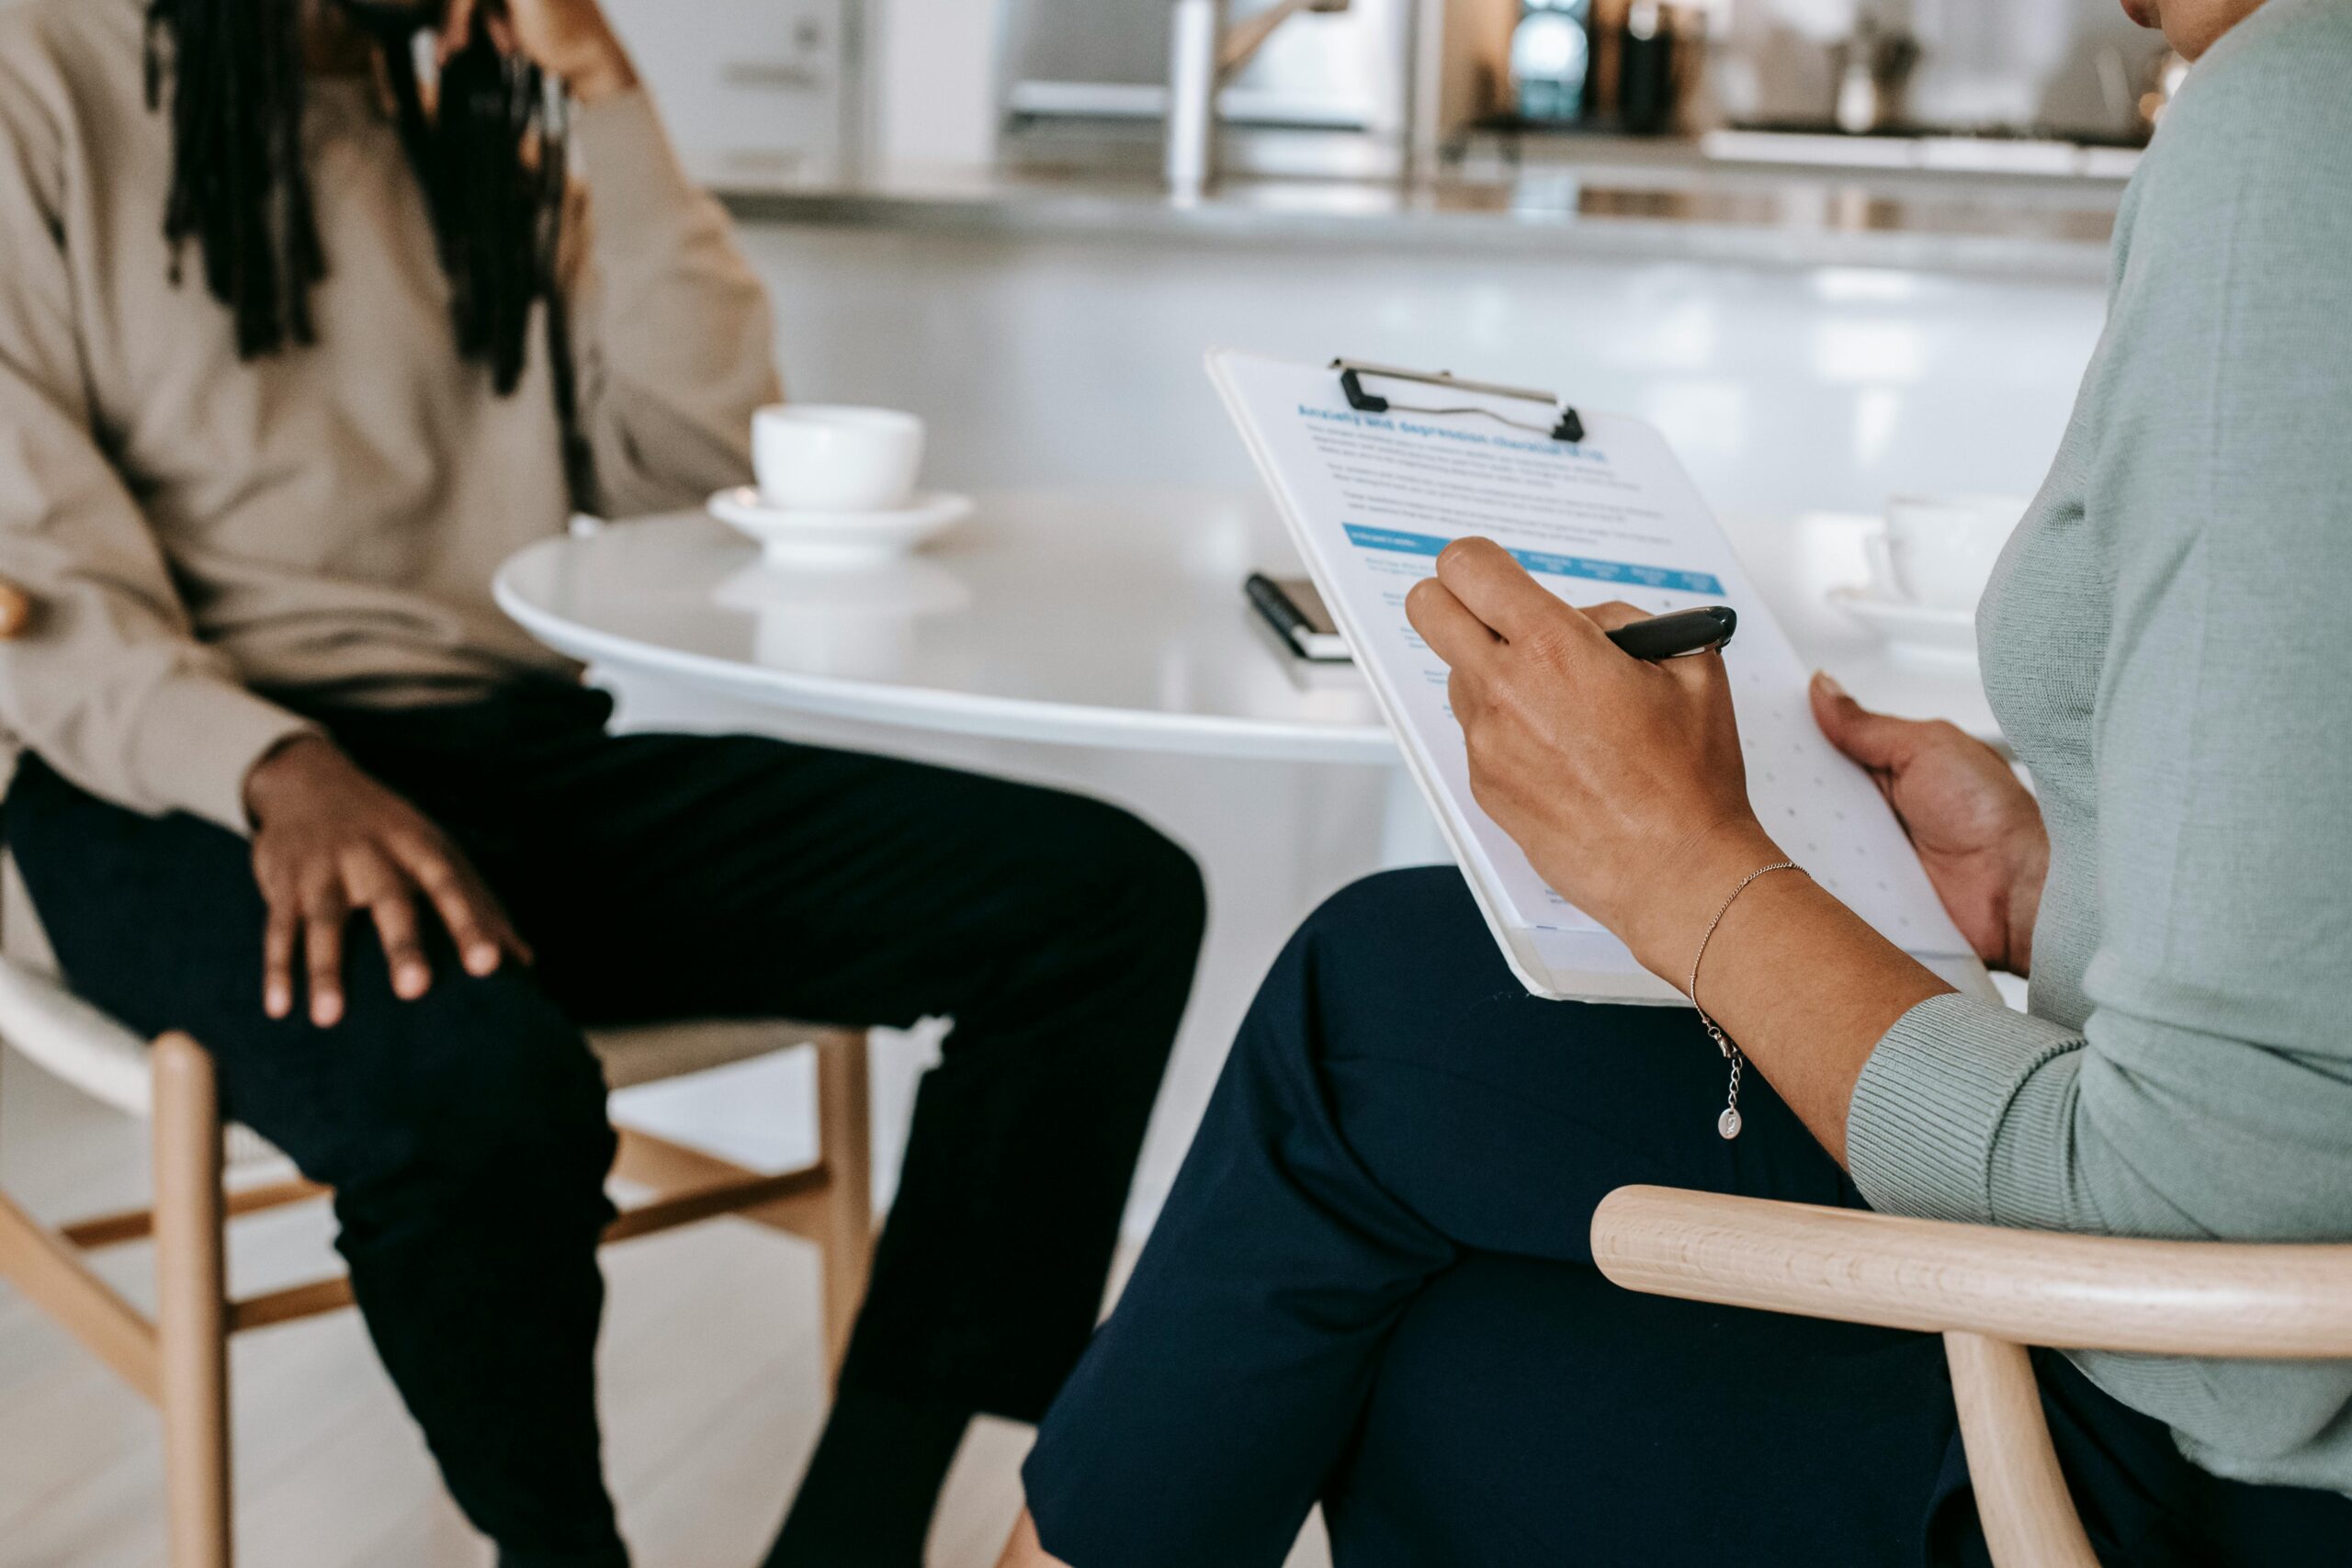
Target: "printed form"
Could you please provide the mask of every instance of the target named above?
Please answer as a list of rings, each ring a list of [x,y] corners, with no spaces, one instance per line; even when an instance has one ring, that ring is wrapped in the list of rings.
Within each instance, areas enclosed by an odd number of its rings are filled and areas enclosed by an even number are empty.
[[[1620,599],[1656,614],[1720,603],[1738,612],[1738,632],[1726,652],[1753,803],[1767,829],[1791,857],[1883,934],[1965,991],[1995,994],[1874,784],[1820,735],[1806,698],[1808,674],[1659,432],[1637,419],[1584,412],[1585,440],[1570,444],[1476,414],[1364,413],[1349,407],[1334,369],[1218,351],[1209,367],[1300,547],[1311,574],[1351,646],[1516,974],[1537,995],[1590,1000],[1682,1002],[1679,989],[1642,969],[1623,944],[1555,892],[1470,795],[1464,747],[1447,699],[1447,669],[1410,628],[1405,596],[1455,537],[1491,537],[1551,591],[1574,604]],[[1526,424],[1544,425],[1536,405],[1401,382],[1378,388],[1396,400],[1483,408]]]

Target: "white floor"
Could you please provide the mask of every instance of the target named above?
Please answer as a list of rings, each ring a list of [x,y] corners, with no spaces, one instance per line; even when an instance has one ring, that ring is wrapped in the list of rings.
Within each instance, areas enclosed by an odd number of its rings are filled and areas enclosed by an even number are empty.
[[[610,1303],[601,1360],[609,1472],[640,1568],[752,1568],[814,1442],[823,1410],[815,1254],[789,1237],[725,1220],[607,1250]],[[347,1313],[243,1336],[233,1351],[240,1568],[482,1568],[489,1555],[444,1497],[421,1443],[376,1364],[356,1316]],[[162,1562],[158,1428],[147,1407],[9,1289],[0,1285],[0,1568],[153,1568]],[[62,1218],[143,1201],[141,1130],[81,1099],[12,1054],[0,1055],[0,1187],[40,1217]],[[988,1421],[976,1426],[959,1458],[931,1541],[933,1568],[983,1568],[992,1563],[1018,1505],[1017,1468],[1031,1438],[1027,1428]],[[240,1222],[231,1270],[240,1293],[310,1277],[332,1266],[325,1214],[311,1207]],[[135,1295],[144,1295],[145,1247],[104,1254],[101,1269]],[[1290,1568],[1324,1568],[1329,1557],[1313,1525]],[[664,1104],[642,1107],[671,1127],[684,1106],[674,1089]]]

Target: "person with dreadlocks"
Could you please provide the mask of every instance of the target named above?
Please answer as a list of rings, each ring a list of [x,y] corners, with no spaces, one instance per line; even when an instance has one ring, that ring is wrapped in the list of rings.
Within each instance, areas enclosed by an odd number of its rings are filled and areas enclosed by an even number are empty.
[[[0,649],[0,725],[22,751],[0,822],[66,977],[135,1030],[187,1030],[215,1055],[229,1108],[335,1193],[341,1247],[369,1334],[460,1505],[513,1568],[627,1561],[603,1478],[592,1372],[612,1134],[582,1025],[692,1016],[792,1016],[879,1025],[953,1016],[944,1059],[922,1082],[900,1185],[828,1423],[770,1563],[916,1564],[939,1483],[971,1415],[1041,1416],[1091,1332],[1132,1168],[1189,987],[1204,913],[1197,869],[1157,832],[1099,802],[910,764],[754,739],[607,734],[609,704],[499,617],[486,593],[494,563],[584,508],[615,516],[677,507],[747,477],[750,415],[778,392],[766,304],[717,206],[687,181],[594,0],[20,0],[0,11],[0,572],[34,596],[35,624]]]

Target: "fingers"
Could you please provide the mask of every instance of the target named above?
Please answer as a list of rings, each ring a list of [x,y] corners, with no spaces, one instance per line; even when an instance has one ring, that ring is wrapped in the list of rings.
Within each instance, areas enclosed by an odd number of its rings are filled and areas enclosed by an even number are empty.
[[[272,897],[268,905],[264,935],[264,1001],[266,1017],[280,1021],[291,1015],[293,993],[292,966],[298,940],[299,914],[291,904]]]
[[[437,61],[444,65],[464,48],[471,34],[473,19],[479,0],[449,0],[436,45]]]
[[[458,857],[439,844],[406,840],[393,846],[409,875],[416,881],[452,935],[466,971],[479,977],[492,974],[509,953],[527,964],[533,956],[492,894]]]
[[[416,900],[421,889],[450,931],[467,971],[479,976],[492,974],[508,954],[528,964],[533,955],[487,888],[462,861],[435,845],[420,844],[400,863],[371,845],[319,870],[298,890],[270,898],[264,933],[264,1007],[268,1018],[285,1019],[293,1013],[293,973],[299,955],[304,971],[311,1022],[322,1029],[335,1026],[347,1011],[343,967],[350,915],[366,909],[381,942],[391,988],[402,1000],[414,1000],[430,989],[432,975]]]
[[[1452,591],[1437,579],[1425,579],[1408,591],[1406,606],[1408,621],[1430,649],[1452,669],[1465,669],[1494,651],[1499,645],[1494,632],[1463,604]]]
[[[341,1021],[345,1010],[342,972],[344,931],[351,910],[339,879],[329,878],[321,881],[306,891],[300,932],[306,971],[310,1018],[314,1026],[329,1029]]]
[[[1581,607],[1581,613],[1605,634],[1615,631],[1627,625],[1654,618],[1654,614],[1620,600]]]
[[[430,966],[422,944],[418,920],[412,897],[404,888],[400,893],[370,902],[368,907],[384,951],[393,993],[402,1000],[413,1000],[424,994],[431,983]]]
[[[503,6],[492,6],[485,10],[480,0],[451,0],[436,41],[436,61],[444,66],[471,40],[475,15],[481,14],[482,29],[494,50],[510,56],[519,52],[517,35],[512,19]]]
[[[1720,650],[1711,649],[1661,660],[1650,665],[1689,692],[1704,694],[1714,688],[1728,688],[1728,672]]]
[[[371,843],[345,854],[341,869],[349,906],[368,910],[378,932],[393,993],[402,999],[414,999],[430,987],[430,965],[423,946],[414,903],[415,888],[390,859]]]
[[[480,976],[493,973],[501,961],[503,948],[489,921],[455,870],[447,861],[436,861],[413,868],[425,892],[456,942],[462,963],[469,973]]]
[[[1543,633],[1599,638],[1599,630],[1555,598],[1502,547],[1490,539],[1471,537],[1456,540],[1439,556],[1437,578],[1470,613],[1507,641],[1519,642]]]
[[[498,942],[503,950],[526,965],[537,964],[535,951],[514,924],[494,895],[485,888],[481,896],[494,919]]]
[[[1816,672],[1809,691],[1815,719],[1826,738],[1843,753],[1865,768],[1877,773],[1898,769],[1908,756],[1920,726],[1915,722],[1866,710],[1825,672]]]

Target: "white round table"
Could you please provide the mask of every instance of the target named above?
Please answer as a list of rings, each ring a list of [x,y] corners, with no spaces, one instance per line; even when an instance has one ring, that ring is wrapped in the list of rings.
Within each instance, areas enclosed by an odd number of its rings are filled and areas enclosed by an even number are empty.
[[[495,578],[497,603],[539,641],[601,669],[650,675],[767,706],[835,718],[1028,741],[1295,761],[1394,762],[1396,747],[1352,669],[1298,670],[1247,604],[1240,583],[1250,570],[1295,561],[1270,512],[1247,498],[1187,492],[1061,490],[987,498],[970,521],[924,552],[885,566],[847,571],[770,567],[741,536],[698,513],[616,525],[525,548]]]
[[[1250,609],[1240,588],[1248,571],[1292,569],[1296,558],[1269,504],[1257,497],[1174,491],[1054,489],[985,496],[971,522],[925,552],[885,571],[834,573],[765,570],[753,545],[701,514],[617,524],[527,547],[496,574],[496,600],[522,626],[620,695],[620,728],[767,733],[807,743],[842,745],[1087,791],[1134,808],[1193,851],[1208,876],[1212,917],[1202,967],[1130,1202],[1131,1234],[1141,1234],[1173,1179],[1235,1030],[1269,961],[1301,919],[1335,888],[1382,866],[1443,861],[1445,845],[1352,667],[1299,669]],[[1735,543],[1798,648],[1873,706],[1991,729],[1972,674],[1904,668],[1821,595],[1862,575],[1865,519],[1823,515],[1731,526]],[[884,1082],[876,1106],[901,1103],[912,1087]],[[887,1159],[894,1123],[885,1115],[876,1140]],[[877,1075],[898,1056],[877,1052]]]
[[[1062,490],[990,495],[971,521],[927,551],[888,566],[852,572],[770,568],[749,541],[699,513],[621,524],[533,545],[508,560],[495,578],[496,602],[538,641],[605,671],[644,675],[768,707],[838,720],[1055,744],[1308,762],[1394,763],[1396,746],[1353,671],[1304,667],[1288,656],[1247,604],[1239,585],[1250,570],[1295,570],[1296,558],[1270,506],[1254,497],[1156,490]],[[1860,577],[1863,518],[1817,514],[1730,525],[1735,542],[1800,652],[1834,673],[1865,704],[1914,716],[1947,717],[1981,735],[1995,732],[1973,671],[1904,664],[1823,598],[1828,587]]]

